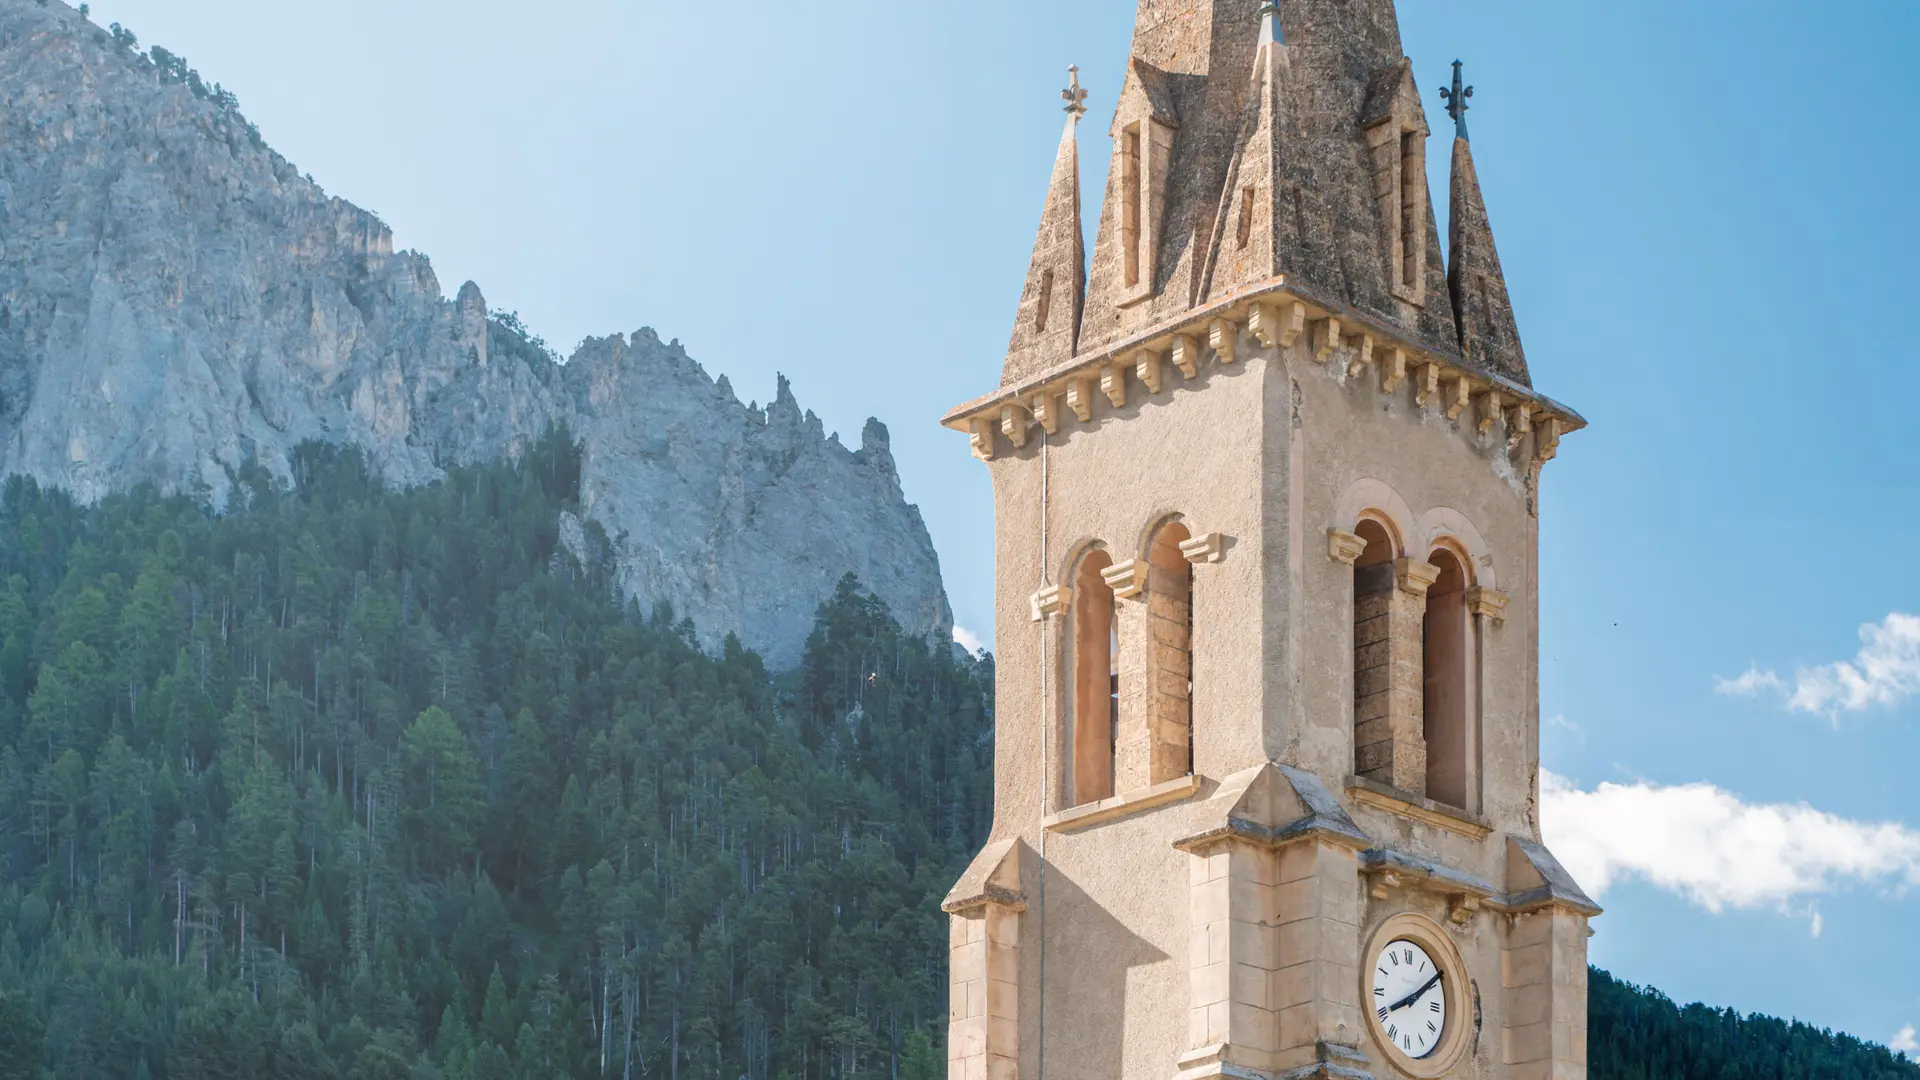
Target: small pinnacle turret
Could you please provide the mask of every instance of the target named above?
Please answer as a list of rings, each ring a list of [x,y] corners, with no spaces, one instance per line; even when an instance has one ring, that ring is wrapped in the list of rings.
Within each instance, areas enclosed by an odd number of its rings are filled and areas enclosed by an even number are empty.
[[[1069,67],[1070,84],[1062,93],[1067,115],[1015,325],[1003,369],[1003,381],[1009,384],[1071,360],[1077,348],[1085,290],[1085,250],[1082,236],[1077,127],[1085,112],[1088,93],[1080,84],[1078,66]]]
[[[1456,123],[1457,134],[1452,156],[1449,289],[1457,315],[1461,354],[1469,364],[1531,387],[1530,375],[1480,186],[1465,123],[1465,113],[1474,90],[1464,85],[1461,62],[1455,61],[1454,88],[1443,92]]]

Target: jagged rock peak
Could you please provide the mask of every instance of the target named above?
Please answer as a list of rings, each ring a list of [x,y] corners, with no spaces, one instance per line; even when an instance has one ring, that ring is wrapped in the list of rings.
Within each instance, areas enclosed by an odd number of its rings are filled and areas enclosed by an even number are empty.
[[[289,479],[291,453],[303,441],[358,445],[387,481],[405,486],[435,480],[446,465],[516,454],[551,426],[565,422],[584,444],[584,510],[612,536],[620,580],[644,610],[667,600],[715,646],[731,631],[779,667],[798,661],[815,611],[845,572],[857,573],[912,630],[945,635],[952,626],[935,554],[918,510],[904,501],[883,432],[871,425],[858,453],[829,441],[782,376],[774,403],[762,414],[653,329],[586,340],[563,366],[515,316],[491,314],[478,284],[465,283],[449,301],[424,255],[393,251],[391,231],[373,215],[323,191],[267,146],[233,103],[181,69],[162,69],[56,0],[0,0],[0,476],[20,473],[89,501],[145,482],[227,503],[236,471],[250,459]]]

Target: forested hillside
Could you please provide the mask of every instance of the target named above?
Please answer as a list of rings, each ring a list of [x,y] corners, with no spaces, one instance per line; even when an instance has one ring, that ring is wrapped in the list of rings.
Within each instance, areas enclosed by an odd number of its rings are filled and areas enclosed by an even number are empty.
[[[1696,1003],[1682,1008],[1655,989],[1637,987],[1595,969],[1590,976],[1589,1037],[1590,1080],[1920,1080],[1920,1066],[1884,1048],[1846,1035],[1763,1016],[1745,1016]]]
[[[232,514],[211,516],[196,501],[137,491],[85,508],[16,479],[0,498],[0,1080],[226,1078],[789,1080],[934,1080],[943,1074],[945,931],[936,904],[981,840],[990,816],[991,666],[902,635],[881,604],[849,581],[822,610],[801,672],[776,679],[737,645],[708,656],[670,611],[639,612],[619,601],[605,539],[591,523],[563,545],[579,493],[580,453],[562,433],[512,463],[456,470],[433,487],[387,491],[352,450],[302,449],[294,489],[252,470]],[[1800,1025],[1673,1002],[1594,971],[1589,1042],[1593,1080],[1917,1080],[1920,1070],[1882,1048]]]
[[[444,482],[400,493],[383,488],[356,452],[304,447],[290,488],[249,470],[231,514],[210,516],[198,501],[135,490],[88,508],[15,479],[0,502],[0,1078],[73,1078],[716,1078],[930,1076],[943,1070],[945,928],[936,905],[983,837],[990,815],[990,666],[902,635],[882,606],[848,581],[822,611],[798,675],[771,681],[758,658],[734,645],[707,656],[669,610],[639,612],[620,601],[605,537],[585,526],[586,566],[560,544],[562,513],[578,509],[580,452],[559,434],[512,463],[453,470]]]

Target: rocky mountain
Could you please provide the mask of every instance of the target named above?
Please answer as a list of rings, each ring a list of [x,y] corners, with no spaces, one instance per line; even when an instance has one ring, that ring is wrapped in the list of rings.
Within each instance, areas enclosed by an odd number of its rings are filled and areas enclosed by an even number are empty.
[[[905,502],[883,425],[871,420],[853,451],[798,405],[784,379],[766,408],[750,407],[651,329],[587,342],[563,364],[512,318],[493,314],[472,282],[447,300],[426,256],[393,249],[391,230],[370,213],[329,195],[266,145],[233,98],[162,48],[143,52],[127,31],[98,27],[58,0],[0,0],[0,474],[23,474],[89,501],[144,481],[226,505],[237,469],[250,458],[287,478],[291,451],[306,440],[358,444],[390,483],[431,483],[444,466],[514,453],[553,424],[566,422],[584,443],[586,512],[612,537],[625,585],[643,606],[667,599],[713,644],[732,631],[778,666],[796,662],[815,609],[845,572],[860,574],[913,632],[946,634],[952,626],[933,547],[917,509]]]

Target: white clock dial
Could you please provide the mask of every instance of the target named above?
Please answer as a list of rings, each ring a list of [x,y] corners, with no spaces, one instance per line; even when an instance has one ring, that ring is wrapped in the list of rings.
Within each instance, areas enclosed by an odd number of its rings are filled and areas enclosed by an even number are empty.
[[[1425,949],[1410,940],[1396,940],[1387,945],[1374,961],[1371,1006],[1382,1037],[1412,1059],[1424,1059],[1437,1051],[1447,1027],[1446,973],[1438,967]]]

